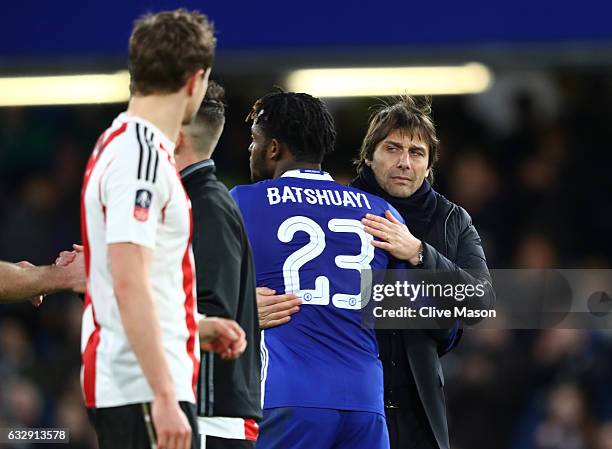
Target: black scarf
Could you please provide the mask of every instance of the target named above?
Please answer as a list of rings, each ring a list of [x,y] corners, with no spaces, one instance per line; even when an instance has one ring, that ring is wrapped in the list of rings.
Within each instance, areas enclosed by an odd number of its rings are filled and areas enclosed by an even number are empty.
[[[376,180],[373,172],[370,167],[364,166],[356,178],[352,181],[351,185],[364,191],[380,197],[384,199],[397,209],[405,221],[408,228],[415,237],[422,239],[425,235],[428,229],[430,221],[436,209],[437,199],[435,192],[426,178],[422,185],[409,198],[400,198],[392,196],[382,189]]]

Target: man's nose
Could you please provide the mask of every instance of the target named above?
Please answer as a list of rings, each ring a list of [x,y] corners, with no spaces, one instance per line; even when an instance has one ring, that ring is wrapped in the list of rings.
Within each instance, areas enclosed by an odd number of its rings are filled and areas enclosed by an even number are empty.
[[[398,168],[406,169],[410,169],[410,159],[409,152],[407,151],[402,151],[399,156],[399,158],[397,164]]]

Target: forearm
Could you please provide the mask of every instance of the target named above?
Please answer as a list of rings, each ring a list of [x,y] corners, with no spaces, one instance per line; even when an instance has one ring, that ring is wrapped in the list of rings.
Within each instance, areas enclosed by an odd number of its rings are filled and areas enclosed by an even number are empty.
[[[0,302],[19,302],[43,294],[49,294],[68,289],[67,280],[62,275],[60,267],[52,266],[30,267],[21,267],[15,264],[0,262]]]
[[[148,382],[156,396],[174,397],[175,393],[173,380],[166,359],[163,348],[160,324],[151,289],[145,282],[139,283],[135,282],[115,289],[120,315],[127,338]]]

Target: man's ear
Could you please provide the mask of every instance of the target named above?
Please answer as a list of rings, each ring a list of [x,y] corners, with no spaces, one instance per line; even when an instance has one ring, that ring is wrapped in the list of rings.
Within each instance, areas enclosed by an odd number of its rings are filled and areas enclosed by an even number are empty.
[[[190,97],[196,92],[199,82],[203,82],[208,83],[208,76],[211,72],[209,70],[205,71],[203,69],[199,69],[199,70],[195,72],[190,76],[188,77],[186,85],[187,89],[187,93]]]
[[[372,161],[367,159],[363,160],[365,161],[365,164],[369,167],[371,167]]]
[[[277,139],[271,139],[267,149],[267,157],[272,160],[277,161],[281,159],[283,150],[282,145]]]

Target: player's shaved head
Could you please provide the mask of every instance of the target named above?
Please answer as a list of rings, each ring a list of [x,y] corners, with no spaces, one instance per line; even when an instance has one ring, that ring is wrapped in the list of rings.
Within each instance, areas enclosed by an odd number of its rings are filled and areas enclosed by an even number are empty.
[[[226,101],[224,88],[215,81],[210,81],[208,87],[205,97],[200,108],[197,113],[195,118],[191,124],[185,127],[191,138],[193,148],[199,157],[210,158],[216,146],[224,128],[225,120]]]

